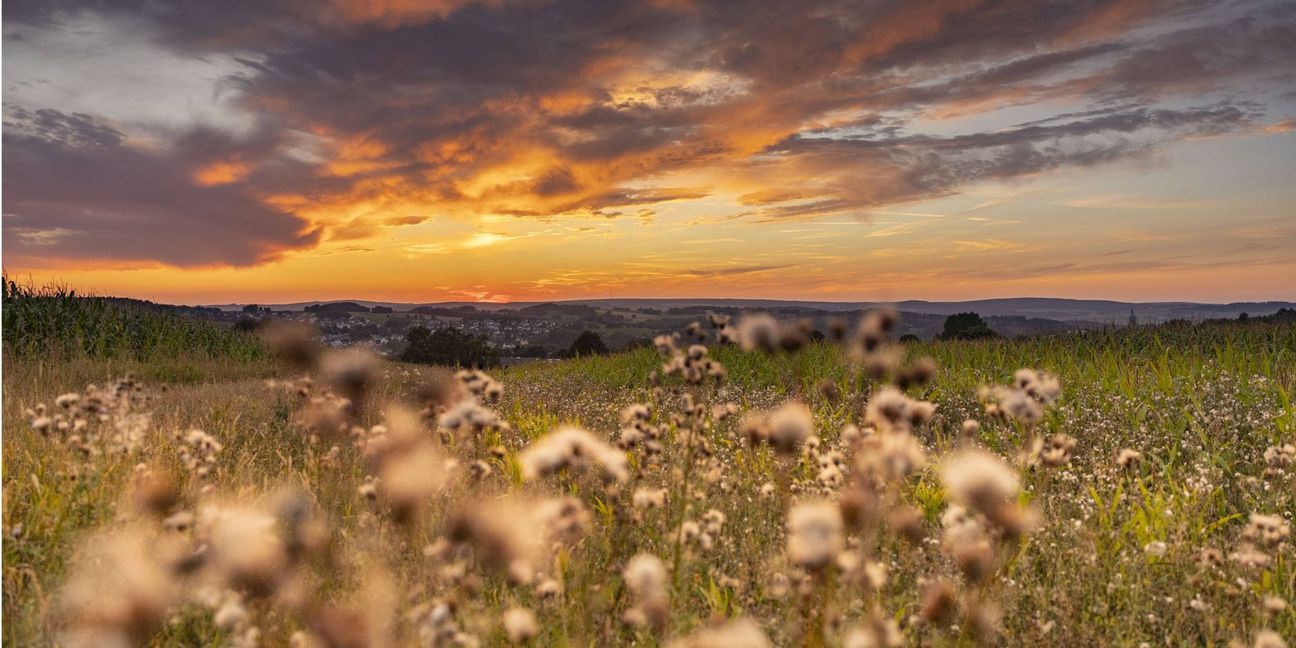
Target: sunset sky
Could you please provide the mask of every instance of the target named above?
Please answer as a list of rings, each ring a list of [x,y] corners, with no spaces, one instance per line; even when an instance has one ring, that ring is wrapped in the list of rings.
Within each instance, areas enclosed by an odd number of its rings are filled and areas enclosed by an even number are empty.
[[[173,303],[277,302],[349,298],[401,301],[562,299],[616,297],[757,297],[826,300],[968,299],[1021,296],[1213,301],[1296,299],[1296,3],[1285,1],[831,1],[395,0],[10,0],[3,4],[3,266],[9,276]]]

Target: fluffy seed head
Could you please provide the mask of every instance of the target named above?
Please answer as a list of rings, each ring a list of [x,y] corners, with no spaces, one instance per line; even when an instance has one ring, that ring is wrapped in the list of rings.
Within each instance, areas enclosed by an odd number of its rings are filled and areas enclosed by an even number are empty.
[[[1280,515],[1265,515],[1257,513],[1251,513],[1247,527],[1243,531],[1243,539],[1255,542],[1264,547],[1272,547],[1278,545],[1290,535],[1290,526]]]
[[[1129,468],[1138,464],[1142,460],[1142,455],[1139,451],[1128,448],[1122,448],[1118,454],[1117,459],[1117,465],[1122,468]]]
[[[369,388],[377,378],[379,369],[379,359],[371,352],[356,347],[342,350],[333,350],[324,355],[320,363],[320,370],[330,385],[345,397],[356,403],[362,403]]]
[[[718,626],[704,628],[670,644],[670,648],[772,648],[772,644],[762,629],[753,621],[747,618],[740,618]]]
[[[933,624],[942,624],[950,620],[957,609],[957,591],[952,584],[947,581],[941,580],[929,584],[923,593],[919,616],[923,621]]]
[[[770,315],[762,313],[757,313],[742,317],[737,324],[736,334],[743,349],[747,351],[759,350],[769,352],[778,350],[780,323]]]
[[[806,405],[797,401],[789,401],[773,411],[769,416],[767,423],[769,434],[769,441],[774,449],[781,454],[793,454],[814,432],[814,422],[812,413]]]
[[[224,507],[208,506],[200,510],[196,525],[197,536],[210,546],[210,564],[217,575],[232,587],[244,591],[253,597],[271,593],[286,574],[289,562],[275,518],[257,509],[239,506]]]
[[[1277,632],[1269,629],[1265,629],[1257,633],[1254,644],[1254,648],[1287,648],[1288,644]]]
[[[574,469],[590,468],[607,479],[624,483],[629,477],[628,462],[625,452],[598,439],[586,430],[572,426],[565,426],[531,444],[520,456],[524,478],[531,481],[567,468]]]
[[[962,450],[948,457],[941,463],[941,478],[946,490],[953,501],[988,515],[1015,499],[1020,489],[1020,479],[1016,472],[996,456],[982,450]]]
[[[395,519],[402,522],[410,520],[421,505],[442,488],[446,480],[445,460],[430,443],[420,443],[406,451],[393,453],[382,460],[379,472],[379,491],[387,502]]]
[[[626,613],[626,620],[633,625],[647,625],[658,627],[664,624],[669,613],[669,596],[667,588],[668,573],[661,560],[652,554],[640,553],[630,559],[622,573],[623,580],[635,603]]]
[[[798,504],[789,511],[787,523],[788,532],[787,543],[788,558],[794,563],[808,570],[817,570],[828,564],[845,547],[844,524],[839,507],[831,502],[821,501]]]
[[[660,559],[649,553],[640,553],[633,557],[627,564],[623,572],[623,577],[628,589],[637,597],[646,598],[664,593],[667,577],[666,569]]]
[[[60,644],[74,646],[116,646],[145,645],[154,631],[159,628],[172,607],[179,603],[180,590],[157,547],[141,532],[127,530],[97,535],[89,541],[73,563],[69,577],[59,601],[71,624]]]
[[[516,644],[524,643],[534,638],[539,633],[539,626],[533,612],[526,608],[514,606],[508,609],[502,614],[502,622],[510,642]]]
[[[314,365],[319,355],[321,348],[315,328],[303,322],[272,320],[263,324],[259,330],[262,339],[274,354],[290,365],[303,369]]]

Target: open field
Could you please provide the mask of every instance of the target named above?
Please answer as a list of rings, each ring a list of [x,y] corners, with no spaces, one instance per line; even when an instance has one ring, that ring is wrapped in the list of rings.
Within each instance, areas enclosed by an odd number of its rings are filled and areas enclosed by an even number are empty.
[[[4,360],[4,645],[295,645],[301,646],[488,645],[530,640],[537,645],[846,645],[1280,645],[1296,636],[1296,569],[1289,532],[1296,503],[1296,325],[1264,322],[1167,326],[1007,341],[880,344],[884,330],[868,321],[845,341],[770,353],[718,344],[691,350],[688,339],[630,353],[517,367],[489,378],[451,381],[433,368],[338,356],[321,360],[312,383],[295,382],[301,372],[263,359],[199,356],[105,359],[6,353]],[[129,373],[140,383],[55,404],[55,398]],[[678,371],[652,382],[665,360]]]

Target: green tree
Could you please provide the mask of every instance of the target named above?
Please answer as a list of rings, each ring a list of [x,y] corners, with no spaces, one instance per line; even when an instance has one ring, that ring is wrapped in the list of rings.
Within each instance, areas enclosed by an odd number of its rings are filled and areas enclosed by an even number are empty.
[[[972,312],[966,312],[949,316],[945,321],[943,331],[939,337],[944,340],[968,340],[992,338],[999,337],[998,333],[992,330],[979,314]]]
[[[400,361],[428,364],[467,367],[490,367],[499,365],[499,351],[490,346],[486,337],[465,332],[452,327],[447,327],[432,331],[420,324],[410,329],[406,336],[407,346],[399,356]]]
[[[233,328],[236,330],[246,332],[254,332],[259,329],[261,322],[258,320],[248,317],[242,317],[234,323]]]
[[[580,334],[572,344],[568,351],[568,355],[572,357],[577,357],[591,355],[600,355],[607,354],[609,349],[598,334],[592,331],[586,330]]]

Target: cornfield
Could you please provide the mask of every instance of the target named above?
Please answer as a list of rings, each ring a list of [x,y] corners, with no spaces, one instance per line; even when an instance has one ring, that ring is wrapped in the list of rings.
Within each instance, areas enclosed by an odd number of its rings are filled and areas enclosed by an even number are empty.
[[[142,361],[165,357],[198,356],[236,360],[253,360],[263,355],[261,345],[254,336],[206,322],[171,314],[113,303],[105,299],[78,295],[75,291],[56,286],[40,288],[22,285],[6,277],[3,281],[3,321],[4,349],[9,354],[27,357],[43,356],[58,359],[85,357],[93,359],[126,358]]]

